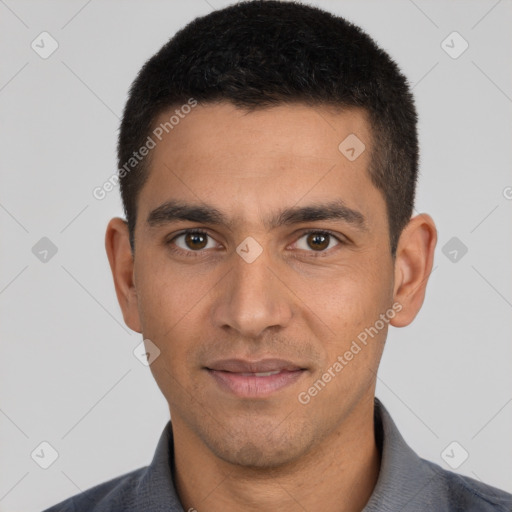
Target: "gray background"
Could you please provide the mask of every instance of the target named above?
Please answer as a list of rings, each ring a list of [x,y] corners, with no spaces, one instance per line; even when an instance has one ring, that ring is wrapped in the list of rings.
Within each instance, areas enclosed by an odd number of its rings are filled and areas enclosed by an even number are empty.
[[[227,4],[217,0],[191,2],[75,1],[24,1],[0,0],[1,69],[0,73],[1,143],[0,224],[1,228],[0,295],[2,353],[0,357],[0,412],[0,511],[37,511],[93,485],[149,463],[169,411],[148,369],[131,354],[142,338],[124,325],[115,295],[104,247],[104,230],[109,219],[122,213],[117,189],[100,202],[91,193],[116,171],[115,149],[118,124],[129,86],[142,64],[189,20]],[[362,26],[395,58],[413,85],[420,117],[421,173],[416,211],[431,213],[439,228],[439,240],[425,304],[413,325],[403,329],[391,328],[379,376],[377,394],[392,414],[407,442],[422,456],[450,469],[440,454],[455,440],[470,456],[456,471],[512,492],[512,314],[511,266],[512,256],[511,96],[512,5],[510,1],[449,2],[417,1],[359,1],[313,2]],[[30,46],[43,30],[49,32],[60,47],[44,60]],[[30,455],[45,440],[57,450],[59,457],[46,471]],[[455,30],[469,43],[469,48],[455,60],[440,45]],[[42,237],[48,237],[59,251],[45,263],[39,260],[31,250]],[[469,249],[463,257],[459,247],[456,261],[443,248],[454,236]],[[458,52],[461,40],[447,39]],[[457,459],[462,453],[457,445],[451,459]]]

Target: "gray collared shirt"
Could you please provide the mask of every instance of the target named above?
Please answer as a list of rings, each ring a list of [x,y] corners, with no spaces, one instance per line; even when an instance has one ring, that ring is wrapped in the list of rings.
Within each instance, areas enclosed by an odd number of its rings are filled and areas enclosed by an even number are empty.
[[[438,465],[421,458],[407,445],[388,412],[379,400],[375,397],[375,432],[381,455],[381,465],[377,483],[369,500],[362,512],[484,512],[489,511],[512,512],[512,495],[506,492],[461,475],[445,470]],[[165,512],[184,512],[174,487],[172,473],[173,443],[171,421],[169,421],[160,438],[151,464],[91,488],[48,509],[43,512]]]

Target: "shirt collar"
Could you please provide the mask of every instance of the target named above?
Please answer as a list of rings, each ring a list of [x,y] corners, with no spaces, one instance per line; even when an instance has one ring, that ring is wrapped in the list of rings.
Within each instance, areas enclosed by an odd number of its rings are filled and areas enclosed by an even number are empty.
[[[404,509],[420,493],[429,486],[431,480],[435,478],[436,474],[406,443],[384,405],[375,396],[374,403],[374,416],[376,441],[381,455],[381,461],[379,474],[376,485],[368,502],[362,512],[391,512]],[[173,438],[171,421],[169,421],[161,434],[153,459],[138,485],[147,492],[142,492],[149,501],[149,509],[155,512],[184,512],[175,488],[172,472],[174,455],[173,450]]]
[[[376,439],[381,455],[381,462],[378,480],[370,498],[362,512],[392,512],[405,509],[421,492],[428,488],[431,482],[438,474],[408,446],[387,410],[379,399],[375,397],[374,418]]]

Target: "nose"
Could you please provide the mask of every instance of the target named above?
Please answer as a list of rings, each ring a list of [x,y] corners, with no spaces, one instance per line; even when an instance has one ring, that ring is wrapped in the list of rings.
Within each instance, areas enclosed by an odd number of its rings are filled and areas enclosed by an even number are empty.
[[[293,305],[290,301],[293,296],[283,282],[276,276],[279,275],[271,254],[264,250],[256,260],[249,263],[237,254],[233,254],[232,270],[219,282],[213,313],[213,320],[216,327],[235,332],[239,336],[249,338],[258,338],[268,329],[284,328],[288,325],[293,315]]]

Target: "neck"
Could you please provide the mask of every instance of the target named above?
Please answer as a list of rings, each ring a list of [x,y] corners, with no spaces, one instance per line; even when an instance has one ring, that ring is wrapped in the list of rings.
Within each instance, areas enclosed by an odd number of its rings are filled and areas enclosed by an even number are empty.
[[[380,455],[375,438],[373,413],[374,406],[373,399],[360,402],[337,429],[297,460],[279,468],[249,468],[228,463],[218,458],[177,418],[173,420],[174,452],[174,464],[173,471],[176,489],[185,510],[217,512],[245,511],[252,512],[275,510],[282,512],[302,510],[321,510],[325,512],[360,512],[368,501],[376,484],[380,467]]]

